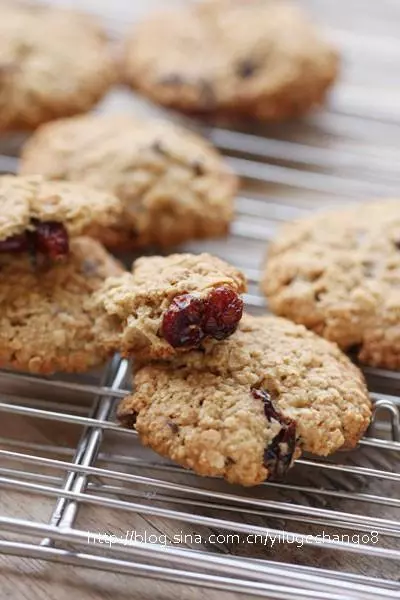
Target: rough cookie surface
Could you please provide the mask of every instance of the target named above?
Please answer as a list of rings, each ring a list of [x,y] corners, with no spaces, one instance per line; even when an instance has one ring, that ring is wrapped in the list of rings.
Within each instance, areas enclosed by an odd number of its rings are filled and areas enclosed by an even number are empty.
[[[297,449],[292,447],[292,458],[296,458],[302,450],[325,456],[342,447],[354,447],[370,423],[371,405],[362,374],[336,345],[320,338],[302,326],[277,317],[258,317],[244,316],[236,333],[228,339],[178,356],[169,362],[139,367],[135,379],[135,392],[120,404],[119,416],[125,426],[135,426],[143,442],[161,454],[204,475],[222,475],[232,482],[248,485],[256,484],[271,475],[265,461],[271,453],[271,440],[278,432],[276,419],[269,420],[263,395],[267,394],[275,411],[283,418],[295,423]],[[288,459],[286,447],[281,453],[281,460]]]
[[[111,194],[93,190],[83,185],[73,183],[45,181],[40,177],[18,177],[5,175],[0,177],[0,241],[19,234],[32,227],[32,220],[37,220],[43,222],[54,221],[64,224],[70,236],[81,234],[94,224],[105,225],[115,223],[121,214],[121,202]]]
[[[338,70],[338,59],[335,51],[319,37],[318,33],[299,9],[291,4],[272,0],[224,0],[226,1],[194,3],[188,7],[159,12],[137,25],[126,43],[125,58],[125,78],[128,83],[157,102],[183,111],[276,120],[297,116],[323,101],[326,91],[335,78]]]
[[[123,216],[116,227],[98,229],[94,234],[110,247],[129,248],[152,244],[169,246],[191,239],[217,236],[225,234],[233,217],[233,199],[237,186],[237,180],[215,149],[200,137],[170,123],[156,120],[144,120],[128,115],[88,115],[47,124],[39,129],[28,142],[22,152],[21,167],[22,174],[39,173],[50,179],[60,179],[83,182],[95,188],[112,192],[123,201],[125,208]]]
[[[114,79],[114,69],[108,50],[105,36],[91,17],[70,11],[38,5],[29,5],[16,2],[0,3],[0,130],[10,129],[31,128],[51,119],[86,111],[103,95]]]
[[[140,370],[135,377],[136,393],[121,402],[118,413],[122,424],[131,427],[134,422],[142,442],[166,457],[205,476],[223,476],[230,482],[250,486],[263,482],[270,474],[264,460],[266,450],[283,429],[277,420],[268,421],[264,413],[263,402],[252,394],[250,387],[240,386],[234,380],[205,372],[177,372],[159,365],[150,365]],[[294,436],[293,446],[290,450],[289,467],[293,456],[299,454]]]
[[[66,263],[53,265],[45,270],[33,269],[28,256],[11,257],[0,254],[0,366],[44,374],[56,371],[73,372],[81,372],[102,363],[107,356],[107,352],[94,335],[95,314],[86,306],[93,292],[98,289],[107,277],[119,275],[122,271],[120,265],[108,254],[98,242],[89,238],[80,237],[72,240],[70,256]]]
[[[133,273],[126,273],[120,277],[108,279],[102,287],[94,296],[94,304],[98,312],[96,330],[99,337],[107,347],[117,349],[127,355],[132,354],[141,359],[167,358],[194,346],[198,346],[207,338],[228,335],[235,330],[242,313],[242,301],[238,295],[246,289],[245,278],[241,272],[223,261],[208,254],[193,255],[189,254],[175,254],[165,257],[157,256],[140,258],[134,264]],[[220,322],[207,303],[215,300],[215,290],[222,290],[230,293],[234,298],[228,297],[228,305],[224,305]],[[180,310],[179,299],[193,301],[200,306],[200,310],[204,310],[209,319],[206,324],[202,312],[201,322],[197,320],[197,312],[193,320],[192,310],[186,311],[187,303],[183,307],[183,312],[171,317],[171,311]],[[182,336],[189,336],[188,343],[174,345],[168,334],[169,318],[174,320],[173,324],[182,329]],[[203,336],[198,339],[190,336],[204,326]],[[231,325],[230,316],[234,321],[231,329],[223,329],[227,319]],[[212,335],[212,326],[220,332],[222,327],[222,335]]]
[[[400,208],[398,200],[382,201],[345,210],[316,216],[286,225],[271,246],[263,278],[262,287],[273,311],[305,325],[324,337],[336,342],[344,349],[350,349],[357,352],[359,360],[370,365],[396,369],[400,368]]]

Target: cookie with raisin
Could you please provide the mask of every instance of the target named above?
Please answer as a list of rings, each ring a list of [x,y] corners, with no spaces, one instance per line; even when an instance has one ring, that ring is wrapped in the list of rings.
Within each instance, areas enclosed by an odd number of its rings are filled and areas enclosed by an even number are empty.
[[[65,182],[46,181],[41,176],[21,177],[4,175],[0,177],[0,254],[8,256],[28,253],[36,260],[38,255],[51,260],[64,260],[69,254],[70,238],[85,233],[94,226],[113,225],[120,217],[122,208],[119,200],[111,194],[93,190],[83,185]]]
[[[117,349],[127,356],[132,355],[141,360],[167,358],[203,345],[211,340],[221,341],[234,333],[242,316],[243,302],[240,294],[246,290],[245,277],[238,269],[215,257],[205,253],[199,255],[185,254],[174,254],[166,257],[158,256],[139,258],[134,264],[132,273],[126,273],[120,277],[108,279],[99,291],[94,295],[93,302],[98,311],[97,326],[98,336],[107,347]]]
[[[118,223],[105,227],[94,226],[92,234],[109,248],[123,250],[152,245],[163,247],[175,246],[188,240],[225,236],[233,217],[233,201],[238,184],[237,179],[220,155],[205,139],[172,123],[160,120],[139,118],[132,115],[91,115],[56,121],[39,128],[23,148],[19,171],[26,175],[38,173],[50,179],[80,182],[101,190],[107,190],[119,197],[125,209]]]
[[[210,2],[202,0],[183,7],[166,9],[155,13],[136,25],[125,44],[124,80],[136,90],[163,105],[188,113],[221,117],[230,119],[245,118],[269,121],[277,121],[300,116],[324,101],[327,92],[337,76],[338,68],[338,55],[300,8],[289,2],[272,0],[223,0]]]
[[[308,331],[304,327],[276,317],[258,317],[244,316],[233,337],[177,356],[171,360],[138,367],[134,379],[134,393],[122,401],[117,412],[122,425],[136,429],[142,442],[160,454],[201,475],[223,477],[229,482],[249,486],[258,484],[267,479],[281,479],[303,451],[325,456],[341,448],[354,447],[365,431],[371,419],[371,404],[362,374],[336,346]]]

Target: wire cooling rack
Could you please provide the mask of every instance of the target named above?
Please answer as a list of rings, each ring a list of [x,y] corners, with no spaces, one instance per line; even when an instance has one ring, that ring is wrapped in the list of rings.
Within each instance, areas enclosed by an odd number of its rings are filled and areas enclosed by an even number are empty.
[[[1,371],[0,378],[0,553],[58,562],[252,596],[280,599],[299,598],[329,600],[399,597],[400,526],[399,471],[400,431],[400,373],[370,368],[365,369],[375,408],[372,426],[356,450],[322,460],[307,456],[298,461],[284,483],[268,483],[246,490],[187,472],[141,447],[134,432],[119,428],[115,423],[115,406],[129,388],[129,364],[115,356],[103,372],[81,377],[41,377]],[[392,57],[400,55],[400,43],[336,30],[329,32],[346,54],[343,82],[334,93],[330,108],[296,124],[243,131],[194,124],[223,151],[244,182],[237,203],[237,217],[228,240],[188,244],[185,250],[207,250],[233,262],[247,273],[250,285],[246,300],[248,310],[257,314],[267,310],[258,289],[259,273],[267,243],[281,222],[324,208],[359,201],[374,197],[398,194],[400,160],[396,152],[400,139],[400,107],[387,92],[384,102],[361,93],[371,89],[369,65],[383,65],[389,77]],[[15,171],[18,163],[10,143],[0,159],[0,171]],[[354,64],[360,65],[359,80],[354,88]]]

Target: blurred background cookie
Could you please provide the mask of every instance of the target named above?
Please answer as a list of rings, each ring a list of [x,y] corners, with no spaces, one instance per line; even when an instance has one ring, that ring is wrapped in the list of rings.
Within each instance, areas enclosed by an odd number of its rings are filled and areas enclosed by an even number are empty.
[[[344,210],[317,215],[285,225],[269,249],[269,254],[262,281],[262,288],[268,298],[271,309],[276,313],[303,324],[325,337],[338,343],[342,348],[356,353],[361,361],[368,364],[393,369],[400,369],[400,206],[398,200],[382,201]]]
[[[125,81],[131,86],[156,102],[185,112],[250,118],[266,120],[280,120],[301,115],[323,101],[327,90],[336,78],[338,67],[338,57],[335,51],[320,35],[301,10],[289,3],[272,0],[222,0],[194,3],[186,7],[156,12],[137,25],[126,41],[123,70]]]
[[[87,111],[101,98],[115,78],[115,71],[105,35],[94,18],[76,12],[33,4],[14,2],[0,2],[0,131],[15,129],[31,129],[48,120]]]
[[[233,200],[237,186],[237,179],[215,149],[200,136],[165,121],[139,118],[129,115],[90,115],[57,121],[41,127],[27,143],[22,153],[20,171],[24,174],[39,173],[48,178],[83,182],[95,188],[111,191],[122,200],[125,208],[122,218],[116,226],[96,229],[92,234],[111,248],[126,249],[148,245],[171,246],[190,239],[220,236],[226,234],[233,215]]]

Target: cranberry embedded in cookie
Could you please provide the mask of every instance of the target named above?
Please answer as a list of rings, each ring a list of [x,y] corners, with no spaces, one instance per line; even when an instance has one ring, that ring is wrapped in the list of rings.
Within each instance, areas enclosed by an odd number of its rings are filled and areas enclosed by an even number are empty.
[[[243,300],[232,287],[222,286],[211,290],[204,301],[204,315],[203,328],[205,333],[218,340],[222,340],[233,334],[236,329],[243,314]]]
[[[175,348],[184,347],[189,348],[193,348],[198,346],[204,338],[205,334],[202,326],[204,313],[204,304],[203,300],[192,295],[188,294],[176,296],[169,307],[164,313],[162,319],[161,334],[168,343]]]
[[[42,253],[52,259],[56,260],[65,258],[69,252],[69,236],[64,224],[52,221],[46,222],[35,222],[35,228],[33,234],[33,241],[35,250]]]
[[[266,447],[264,451],[264,463],[270,474],[270,479],[279,479],[283,477],[291,466],[293,462],[296,445],[296,422],[292,419],[290,419],[277,410],[272,403],[271,396],[267,391],[253,388],[252,393],[253,397],[262,401],[266,418],[269,422],[276,421],[282,426],[280,430]]]
[[[0,218],[0,254],[15,254],[28,253],[34,257],[40,254],[53,261],[65,259],[69,255],[70,238],[85,232],[90,227],[97,224],[113,224],[121,213],[121,202],[111,195],[92,190],[81,185],[62,182],[48,182],[39,177],[25,177],[1,176],[0,181],[1,211]]]
[[[14,235],[10,237],[0,241],[0,253],[17,253],[24,252],[29,250],[28,237],[26,233],[22,234]]]
[[[69,236],[67,231],[63,224],[52,221],[43,222],[32,220],[32,229],[26,230],[23,234],[15,235],[0,242],[0,253],[15,253],[28,252],[35,256],[39,253],[53,260],[61,260],[67,258],[69,251]]]
[[[243,313],[243,301],[235,290],[227,286],[223,286],[211,289],[204,297],[199,298],[190,294],[186,294],[175,297],[169,308],[164,312],[161,330],[162,335],[174,348],[183,347],[191,348],[197,347],[206,336],[219,340],[224,339],[235,332]]]
[[[99,335],[107,346],[111,346],[128,356],[133,355],[141,359],[169,358],[179,352],[196,348],[212,339],[221,340],[230,336],[236,329],[243,313],[243,301],[240,294],[246,290],[245,278],[238,270],[221,260],[208,254],[193,255],[187,254],[176,254],[165,257],[157,256],[138,259],[134,264],[132,274],[126,274],[119,278],[110,279],[96,295],[94,301],[98,309]]]

